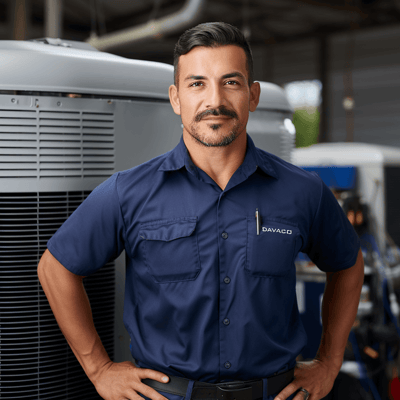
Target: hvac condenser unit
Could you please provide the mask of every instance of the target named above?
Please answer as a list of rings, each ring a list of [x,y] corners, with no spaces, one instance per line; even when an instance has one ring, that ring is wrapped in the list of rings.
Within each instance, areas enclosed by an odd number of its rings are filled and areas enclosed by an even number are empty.
[[[173,81],[173,69],[170,65],[128,59],[97,51],[85,43],[47,39],[33,41],[0,41],[0,399],[100,399],[78,363],[60,331],[37,278],[37,264],[48,240],[93,189],[116,171],[130,168],[171,149],[177,144],[182,133],[180,118],[174,114],[168,100],[168,87]],[[96,327],[110,357],[116,361],[129,360],[129,339],[122,322],[124,286],[124,260],[122,256],[84,280],[89,297]],[[249,131],[259,146],[288,160],[294,145],[294,133],[289,119],[292,111],[282,90],[275,85],[262,83],[263,91],[259,109],[250,116]]]
[[[96,51],[91,46],[77,42],[46,41],[42,42],[0,41],[0,307],[0,399],[96,399],[100,398],[73,355],[60,331],[37,278],[37,264],[49,238],[94,188],[116,171],[134,166],[170,149],[180,138],[180,119],[171,110],[167,95],[172,78],[172,67],[164,64],[130,60]],[[90,300],[96,327],[111,358],[118,357],[119,349],[129,346],[129,339],[122,333],[122,304],[118,304],[118,291],[122,291],[121,274],[115,263],[111,263],[84,281]]]

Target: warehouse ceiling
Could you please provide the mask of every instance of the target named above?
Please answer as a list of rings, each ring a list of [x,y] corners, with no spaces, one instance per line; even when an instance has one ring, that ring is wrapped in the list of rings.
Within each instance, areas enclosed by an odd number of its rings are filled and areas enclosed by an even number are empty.
[[[204,4],[191,26],[199,22],[221,21],[228,22],[242,29],[248,38],[252,46],[268,45],[314,37],[321,37],[337,32],[377,27],[385,25],[400,24],[400,0],[204,0]],[[63,10],[63,39],[84,40],[91,35],[101,36],[143,24],[159,19],[181,10],[188,0],[64,0],[62,4]],[[168,62],[172,62],[172,50],[177,39],[182,31],[178,31],[107,51],[127,57]],[[31,24],[28,34],[29,38],[43,36],[44,12],[45,0],[25,0],[29,11]],[[13,4],[6,0],[0,0],[3,6]]]

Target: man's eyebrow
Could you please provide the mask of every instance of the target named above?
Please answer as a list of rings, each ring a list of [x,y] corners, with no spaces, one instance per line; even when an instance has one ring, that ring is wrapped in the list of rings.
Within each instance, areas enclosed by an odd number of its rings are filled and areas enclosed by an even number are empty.
[[[238,77],[244,80],[246,80],[246,78],[242,73],[235,71],[236,72],[229,73],[222,76],[222,79],[226,79],[231,78]],[[190,80],[205,80],[206,78],[205,76],[199,75],[189,75],[184,79],[185,81]]]
[[[187,76],[185,79],[185,81],[188,80],[198,80],[207,79],[203,76],[199,75],[189,75],[191,76]]]
[[[245,76],[239,72],[231,72],[233,73],[226,74],[222,76],[222,79],[232,78],[236,77],[243,78],[241,79],[246,80]]]

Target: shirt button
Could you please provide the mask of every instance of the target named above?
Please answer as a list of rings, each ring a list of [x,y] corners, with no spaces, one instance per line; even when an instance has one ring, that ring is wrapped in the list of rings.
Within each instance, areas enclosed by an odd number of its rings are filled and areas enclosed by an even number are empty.
[[[224,232],[222,234],[222,238],[225,239],[229,238],[228,237],[228,233]]]
[[[231,363],[230,362],[226,362],[224,365],[226,369],[229,369],[231,367]]]
[[[224,283],[229,284],[231,280],[230,279],[228,276],[224,278]]]
[[[230,320],[226,318],[226,319],[223,320],[223,322],[225,325],[229,325],[230,324]]]

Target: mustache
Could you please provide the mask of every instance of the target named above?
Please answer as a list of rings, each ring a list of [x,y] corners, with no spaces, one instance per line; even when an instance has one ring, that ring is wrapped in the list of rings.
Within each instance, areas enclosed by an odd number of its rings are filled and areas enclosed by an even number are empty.
[[[216,116],[220,116],[221,115],[226,116],[237,119],[238,117],[236,112],[227,108],[223,106],[220,107],[216,109],[209,109],[204,111],[197,114],[195,118],[195,122],[199,122],[203,118],[210,115]]]

